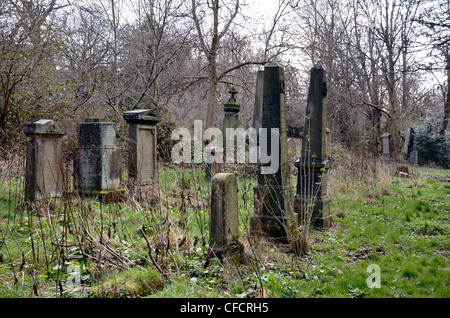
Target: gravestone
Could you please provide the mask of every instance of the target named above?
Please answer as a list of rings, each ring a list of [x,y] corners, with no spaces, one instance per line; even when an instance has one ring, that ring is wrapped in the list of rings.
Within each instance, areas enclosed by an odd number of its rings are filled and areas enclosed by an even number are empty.
[[[327,92],[326,85],[326,73],[319,61],[311,70],[310,82],[302,143],[301,158],[295,162],[298,169],[297,182],[297,189],[295,197],[295,211],[299,216],[301,222],[311,219],[313,226],[321,228],[328,228],[331,226],[330,203],[330,199],[327,195],[327,172],[330,167],[326,151],[327,139],[326,96]]]
[[[417,152],[411,157],[411,153],[413,152],[415,135],[414,130],[412,127],[408,128],[406,132],[404,145],[402,149],[402,151],[404,155],[406,160],[408,160],[408,163],[412,162],[414,162],[410,164],[415,164],[418,162],[415,159]]]
[[[156,181],[157,161],[157,136],[156,125],[162,120],[154,111],[147,109],[140,109],[136,110],[128,111],[123,114],[123,117],[127,122],[129,130],[129,143],[128,166],[128,177],[136,180],[138,185],[147,185],[152,184]]]
[[[391,139],[392,135],[388,133],[384,133],[379,137],[381,137],[382,143],[382,153],[383,159],[387,162],[389,162],[391,157],[390,151]]]
[[[290,174],[288,158],[287,131],[285,93],[284,69],[276,63],[269,63],[264,67],[263,104],[261,122],[261,128],[267,130],[267,140],[263,140],[262,135],[259,135],[259,161],[258,186],[254,188],[255,210],[255,214],[251,220],[252,229],[256,232],[260,230],[267,234],[275,240],[285,241],[287,237],[286,227],[288,226],[289,219],[293,214],[293,189],[290,183]],[[270,153],[270,162],[265,162],[261,156],[261,148],[266,146],[267,154]],[[278,143],[278,148],[274,149],[277,153],[271,154],[272,145],[277,145],[274,143]]]
[[[102,121],[101,119],[92,118],[87,120],[79,125],[79,141],[78,148],[74,148],[74,186],[76,190],[95,193],[103,191],[115,190],[119,188],[120,184],[121,168],[121,149],[116,146],[116,128],[113,122]]]
[[[238,194],[237,179],[235,175],[231,173],[217,173],[212,179],[211,185],[212,189],[211,200],[210,227],[210,247],[216,256],[220,256],[225,252],[232,252],[233,248],[238,245],[239,235],[238,204]]]
[[[408,163],[411,165],[417,165],[418,163],[418,151],[416,150],[412,150],[409,154],[409,158]]]
[[[43,119],[29,124],[24,124],[24,132],[26,136],[30,138],[27,143],[25,183],[25,188],[26,198],[32,200],[39,200],[53,198],[62,196],[64,191],[63,163],[62,159],[63,149],[63,143],[62,138],[66,133],[66,127],[52,120]]]

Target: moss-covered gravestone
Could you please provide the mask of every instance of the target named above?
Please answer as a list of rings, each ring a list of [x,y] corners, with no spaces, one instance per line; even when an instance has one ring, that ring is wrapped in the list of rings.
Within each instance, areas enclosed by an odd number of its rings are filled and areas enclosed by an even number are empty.
[[[44,119],[32,123],[24,125],[24,133],[29,139],[27,143],[26,163],[25,184],[25,188],[26,198],[30,200],[39,200],[57,197],[62,197],[64,190],[63,164],[62,160],[63,156],[63,143],[62,138],[66,133],[66,127],[52,120]]]
[[[154,111],[147,109],[140,109],[138,110],[129,111],[124,113],[123,117],[128,124],[129,130],[129,143],[128,166],[128,176],[137,180],[137,184],[144,185],[152,184],[156,181],[157,161],[157,138],[156,125],[162,120]]]
[[[235,175],[231,173],[218,173],[213,176],[211,184],[212,189],[211,200],[210,227],[210,247],[216,256],[220,256],[227,252],[233,253],[235,248],[240,245],[239,240],[238,200],[238,194],[237,179]]]
[[[79,145],[74,151],[74,186],[76,190],[94,194],[112,190],[116,190],[120,187],[121,165],[121,149],[116,146],[116,128],[115,123],[94,118],[92,119],[86,119],[85,122],[81,123],[79,129]]]
[[[311,74],[306,113],[302,142],[301,158],[295,162],[298,169],[297,190],[295,197],[295,211],[299,215],[300,221],[311,220],[314,226],[322,228],[327,228],[331,226],[330,204],[330,200],[327,194],[327,171],[330,167],[326,152],[327,136],[326,105],[326,74],[320,62],[311,69]]]

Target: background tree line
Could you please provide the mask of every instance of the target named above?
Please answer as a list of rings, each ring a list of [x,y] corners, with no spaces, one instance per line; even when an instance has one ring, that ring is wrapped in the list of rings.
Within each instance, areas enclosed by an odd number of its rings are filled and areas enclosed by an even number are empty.
[[[257,13],[258,1],[240,0],[107,0],[85,1],[61,0],[5,0],[0,3],[0,130],[3,143],[23,139],[22,128],[24,123],[48,117],[69,126],[69,133],[75,134],[77,123],[90,116],[109,117],[120,122],[122,111],[138,108],[157,108],[167,120],[184,127],[192,127],[194,119],[203,119],[206,127],[218,125],[223,117],[222,104],[226,102],[230,85],[237,87],[243,125],[247,127],[252,123],[256,71],[269,61],[275,60],[286,68],[288,123],[293,131],[300,132],[303,124],[310,68],[320,60],[327,72],[328,94],[327,98],[328,120],[332,140],[345,148],[377,154],[380,149],[379,135],[383,132],[391,132],[395,152],[399,156],[403,144],[402,133],[410,126],[422,127],[424,134],[436,141],[439,149],[445,149],[448,144],[450,57],[450,4],[445,0],[344,0],[279,0],[273,11],[263,16]]]

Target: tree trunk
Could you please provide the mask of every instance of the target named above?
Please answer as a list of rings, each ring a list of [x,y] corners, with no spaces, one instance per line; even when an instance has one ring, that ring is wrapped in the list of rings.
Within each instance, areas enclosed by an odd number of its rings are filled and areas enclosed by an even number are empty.
[[[440,133],[443,136],[448,128],[450,119],[450,53],[449,46],[448,44],[445,50],[446,65],[447,75],[447,95],[444,106],[444,117],[442,127]]]
[[[370,152],[374,155],[378,155],[379,153],[379,148],[380,128],[379,130],[381,119],[381,112],[379,109],[373,108],[371,112],[371,124],[370,145]]]
[[[217,54],[216,50],[217,45],[213,39],[212,47],[208,57],[209,63],[209,79],[210,83],[209,92],[209,98],[206,115],[206,129],[209,128],[214,127],[215,121],[215,113],[217,101],[217,88],[218,84],[217,73]]]
[[[210,79],[210,84],[209,99],[206,118],[206,129],[209,128],[214,127],[215,119],[215,113],[217,101],[217,88],[218,84],[216,79],[212,77]]]

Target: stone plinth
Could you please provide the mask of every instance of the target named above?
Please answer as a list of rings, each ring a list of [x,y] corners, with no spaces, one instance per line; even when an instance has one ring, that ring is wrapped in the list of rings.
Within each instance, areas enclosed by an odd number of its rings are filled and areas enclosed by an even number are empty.
[[[63,143],[62,138],[66,133],[66,127],[52,120],[43,119],[29,124],[24,125],[24,133],[29,139],[27,143],[26,163],[25,184],[25,188],[26,198],[30,200],[39,200],[58,197],[62,197],[64,190],[63,163],[62,159],[63,149]]]
[[[153,184],[156,180],[157,162],[157,138],[156,125],[162,120],[157,114],[150,110],[146,109],[125,112],[123,117],[128,124],[129,130],[129,143],[128,166],[128,176],[137,180],[138,184],[143,185]]]
[[[79,143],[78,148],[74,149],[74,186],[76,190],[87,191],[105,191],[118,189],[120,185],[121,163],[121,149],[116,146],[116,130],[114,122],[108,122],[97,119],[86,119],[85,122],[81,123],[79,129]]]

